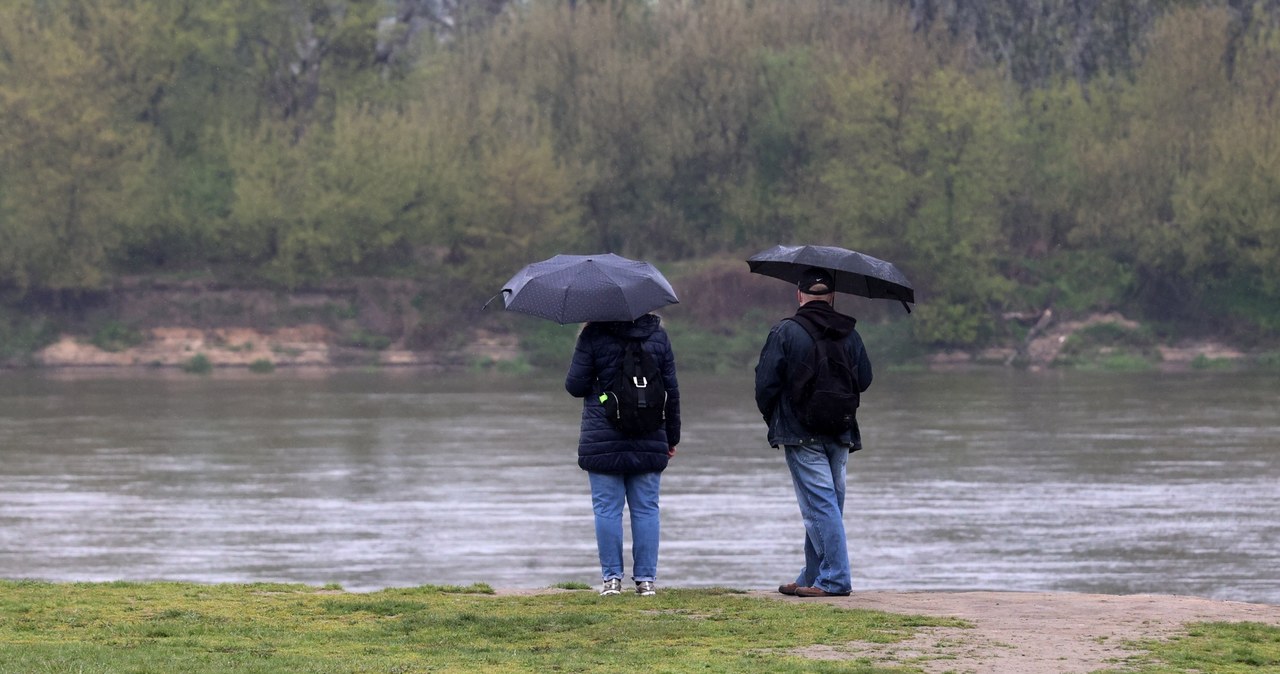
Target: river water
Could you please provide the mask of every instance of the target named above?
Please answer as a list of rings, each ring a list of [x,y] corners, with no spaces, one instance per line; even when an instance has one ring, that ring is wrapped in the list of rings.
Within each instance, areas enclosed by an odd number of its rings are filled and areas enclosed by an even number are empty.
[[[598,582],[587,479],[574,463],[579,402],[565,395],[559,375],[443,375],[409,371],[249,374],[57,372],[0,372],[0,577],[63,581],[144,580],[336,583],[354,592],[413,585],[487,583],[495,587],[542,587],[565,581]],[[879,373],[860,413],[866,449],[851,456],[846,520],[856,589],[1057,591],[1180,594],[1280,605],[1280,378],[1273,373],[1038,373],[992,370],[960,373]],[[764,427],[752,403],[750,373],[683,376],[685,439],[663,482],[660,583],[668,586],[770,588],[792,579],[801,564],[803,531],[782,456],[764,444]]]

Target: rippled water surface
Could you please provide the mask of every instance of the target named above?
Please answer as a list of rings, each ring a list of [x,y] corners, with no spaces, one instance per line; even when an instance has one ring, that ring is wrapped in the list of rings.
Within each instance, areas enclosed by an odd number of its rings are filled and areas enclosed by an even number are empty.
[[[323,374],[95,374],[0,372],[0,577],[62,580],[163,579],[208,582],[288,581],[369,590],[392,586],[486,583],[498,587],[539,587],[565,581],[595,582],[598,575],[586,477],[574,463],[579,402],[565,395],[559,376],[439,375],[400,371]],[[1029,373],[1000,371],[970,373],[880,373],[860,412],[867,449],[851,457],[847,518],[856,589],[989,589],[1181,594],[1280,604],[1280,379],[1273,374],[1155,374]],[[766,588],[791,579],[801,563],[802,529],[782,456],[764,444],[764,427],[752,404],[750,374],[683,376],[685,440],[664,479],[660,582],[671,585]]]

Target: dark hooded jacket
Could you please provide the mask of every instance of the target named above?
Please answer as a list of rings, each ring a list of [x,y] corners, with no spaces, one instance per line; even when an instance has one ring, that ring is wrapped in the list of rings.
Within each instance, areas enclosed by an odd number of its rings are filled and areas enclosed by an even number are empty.
[[[668,449],[680,442],[680,415],[679,394],[674,357],[667,335],[656,315],[648,314],[633,321],[588,323],[579,336],[565,384],[566,390],[575,397],[583,398],[578,455],[578,466],[591,472],[627,474],[662,471],[668,465]],[[620,369],[625,340],[641,341],[643,349],[653,357],[662,373],[667,394],[665,427],[644,436],[630,437],[615,429],[608,419],[598,398]]]
[[[861,449],[861,439],[856,419],[851,430],[837,437],[818,435],[804,427],[793,412],[789,395],[791,379],[796,364],[807,362],[812,358],[814,341],[802,325],[788,317],[775,325],[768,336],[755,371],[755,395],[757,406],[768,426],[768,442],[773,447],[824,442],[837,442],[849,446],[851,451]],[[871,365],[861,338],[855,329],[856,320],[835,310],[825,301],[811,301],[798,309],[796,314],[809,319],[826,334],[842,339],[855,366],[860,391],[865,391],[873,380]]]

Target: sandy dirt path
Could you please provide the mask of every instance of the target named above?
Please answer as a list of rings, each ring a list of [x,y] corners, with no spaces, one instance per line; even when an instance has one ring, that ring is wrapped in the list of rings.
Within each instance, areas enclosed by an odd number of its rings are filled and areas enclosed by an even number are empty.
[[[1182,596],[996,592],[856,592],[847,598],[797,599],[770,592],[751,593],[784,601],[825,602],[844,607],[907,614],[956,617],[973,623],[973,628],[924,628],[910,641],[887,645],[854,642],[842,647],[805,648],[801,653],[807,657],[838,659],[869,657],[884,664],[912,664],[932,674],[947,672],[983,674],[1075,674],[1119,667],[1125,658],[1134,654],[1127,642],[1170,636],[1183,630],[1185,624],[1204,621],[1255,622],[1280,626],[1280,606],[1221,601]]]

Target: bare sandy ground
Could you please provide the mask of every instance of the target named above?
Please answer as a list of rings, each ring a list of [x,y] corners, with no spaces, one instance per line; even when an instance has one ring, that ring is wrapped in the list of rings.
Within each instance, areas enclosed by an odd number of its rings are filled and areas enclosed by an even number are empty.
[[[1165,595],[1112,595],[1069,593],[977,591],[971,592],[907,592],[875,591],[855,592],[849,596],[816,599],[789,597],[770,591],[756,590],[748,595],[780,601],[826,603],[846,608],[963,619],[973,626],[962,628],[920,628],[915,638],[893,644],[858,642],[800,649],[796,654],[815,659],[844,660],[867,658],[881,665],[911,665],[932,674],[1081,674],[1107,670],[1123,671],[1126,658],[1142,652],[1133,648],[1133,642],[1166,638],[1186,631],[1187,624],[1201,622],[1252,622],[1280,626],[1280,606]],[[496,595],[524,595],[567,591],[545,588],[541,589],[498,589]]]
[[[1185,624],[1204,621],[1255,622],[1280,626],[1280,606],[1231,602],[1180,596],[997,592],[876,592],[856,592],[847,598],[797,599],[770,592],[752,593],[785,601],[825,602],[844,607],[907,614],[955,617],[971,622],[973,628],[922,628],[917,636],[909,641],[888,645],[854,642],[841,647],[807,648],[801,653],[808,657],[830,659],[867,657],[884,664],[912,664],[932,674],[948,672],[984,674],[1074,674],[1121,667],[1125,658],[1134,654],[1132,641],[1164,638],[1184,630]]]

